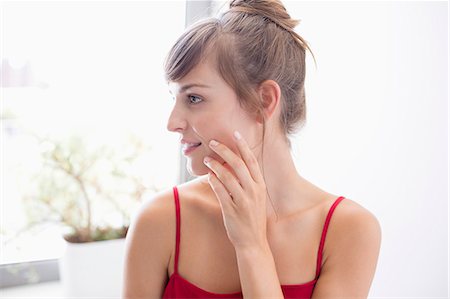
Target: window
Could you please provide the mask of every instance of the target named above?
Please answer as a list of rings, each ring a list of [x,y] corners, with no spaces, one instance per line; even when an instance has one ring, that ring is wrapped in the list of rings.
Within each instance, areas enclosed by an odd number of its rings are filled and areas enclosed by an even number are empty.
[[[49,213],[49,209],[63,209],[62,205],[78,202],[73,208],[83,206],[79,190],[68,184],[71,178],[48,169],[48,160],[57,148],[73,167],[95,167],[87,181],[87,193],[101,201],[111,200],[110,206],[100,204],[92,218],[97,224],[120,225],[125,217],[114,209],[114,204],[131,215],[140,202],[158,190],[177,184],[180,169],[178,136],[166,131],[166,122],[171,109],[170,98],[163,74],[163,61],[170,47],[185,27],[186,3],[181,1],[117,2],[8,2],[2,3],[1,121],[2,125],[1,226],[2,247],[0,265],[58,258],[60,254],[62,228],[58,224],[58,213]],[[56,198],[73,198],[73,200],[56,200],[55,206],[46,205],[45,200]],[[85,217],[80,211],[78,217]],[[77,217],[75,212],[69,217]]]

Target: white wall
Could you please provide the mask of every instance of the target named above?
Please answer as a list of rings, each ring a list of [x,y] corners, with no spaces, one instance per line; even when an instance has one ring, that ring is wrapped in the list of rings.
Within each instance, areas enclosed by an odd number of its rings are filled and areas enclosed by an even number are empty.
[[[378,298],[421,297],[448,297],[448,76],[448,2],[310,2],[284,1],[292,17],[302,20],[296,30],[310,43],[317,60],[317,70],[310,58],[307,73],[307,125],[295,140],[294,153],[300,173],[327,191],[345,196],[359,203],[376,215],[382,225],[383,237],[379,263],[369,296]]]

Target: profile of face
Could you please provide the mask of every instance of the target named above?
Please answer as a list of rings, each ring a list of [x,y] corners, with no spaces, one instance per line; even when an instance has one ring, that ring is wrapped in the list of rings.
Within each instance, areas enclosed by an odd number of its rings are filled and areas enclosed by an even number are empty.
[[[237,129],[249,144],[253,141],[246,139],[252,137],[256,122],[249,114],[240,107],[236,93],[224,80],[215,68],[211,58],[206,58],[181,79],[175,82],[169,82],[169,90],[174,99],[174,105],[168,120],[167,129],[172,132],[180,133],[180,138],[189,143],[201,143],[201,145],[186,153],[188,171],[195,176],[207,175],[209,169],[203,162],[204,156],[210,156],[223,164],[224,160],[209,147],[210,140],[214,139],[228,147],[239,156],[239,152],[233,138],[233,132]]]

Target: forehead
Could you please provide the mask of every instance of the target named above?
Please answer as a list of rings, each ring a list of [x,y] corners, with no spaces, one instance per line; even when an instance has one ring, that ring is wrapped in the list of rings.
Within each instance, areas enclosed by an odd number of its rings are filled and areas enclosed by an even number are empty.
[[[177,81],[170,81],[168,85],[169,87],[169,92],[173,95],[182,93],[191,88],[197,87],[200,88],[217,88],[222,87],[226,84],[216,69],[214,64],[209,57],[198,64],[186,75],[181,79]]]

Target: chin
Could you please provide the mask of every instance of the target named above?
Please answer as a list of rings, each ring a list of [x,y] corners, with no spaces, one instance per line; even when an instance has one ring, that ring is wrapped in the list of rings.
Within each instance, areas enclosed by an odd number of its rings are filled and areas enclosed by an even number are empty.
[[[207,175],[209,171],[209,168],[202,163],[199,165],[190,163],[193,161],[188,161],[187,166],[187,170],[191,176],[195,176],[197,177],[205,175]]]

